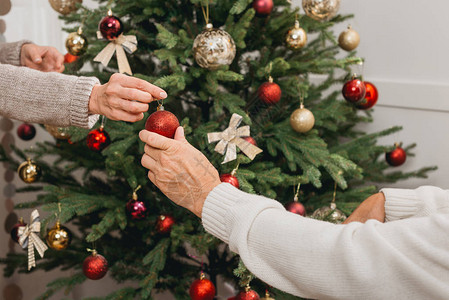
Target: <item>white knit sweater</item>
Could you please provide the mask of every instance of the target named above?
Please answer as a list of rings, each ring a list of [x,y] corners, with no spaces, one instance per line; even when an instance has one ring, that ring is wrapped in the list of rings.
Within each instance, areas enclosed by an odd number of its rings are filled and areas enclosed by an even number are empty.
[[[345,225],[338,225],[303,217],[286,211],[279,202],[260,196],[247,194],[226,183],[222,183],[209,194],[204,205],[202,215],[203,225],[208,232],[228,243],[231,250],[239,254],[247,267],[257,276],[268,284],[297,296],[316,299],[449,299],[449,191],[427,186],[414,190],[392,189],[383,189],[386,199],[386,224],[371,219],[364,224],[356,222]]]

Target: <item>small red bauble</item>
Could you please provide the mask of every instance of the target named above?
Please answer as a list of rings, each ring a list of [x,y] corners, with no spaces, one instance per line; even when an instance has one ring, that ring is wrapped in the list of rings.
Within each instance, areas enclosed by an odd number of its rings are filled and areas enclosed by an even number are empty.
[[[96,152],[100,152],[110,144],[110,138],[108,134],[104,129],[103,127],[98,128],[100,129],[95,129],[89,132],[88,136],[87,137],[87,145],[89,149]]]
[[[146,206],[144,202],[136,199],[132,199],[127,203],[126,208],[128,212],[131,216],[133,220],[134,219],[137,220],[145,218],[147,215],[147,210]]]
[[[168,111],[158,108],[158,111],[154,112],[147,119],[145,125],[145,129],[149,131],[154,132],[169,138],[174,138],[176,130],[180,125],[178,120],[176,116],[172,113]]]
[[[72,63],[76,61],[79,57],[80,56],[75,56],[69,53],[66,53],[64,56],[64,61],[65,65],[67,63]]]
[[[286,210],[293,213],[303,216],[307,215],[306,214],[306,210],[303,204],[299,202],[295,201],[294,201],[287,203],[285,206]]]
[[[406,160],[406,154],[405,150],[398,145],[396,145],[396,148],[390,152],[386,153],[386,156],[385,156],[387,163],[391,166],[399,166],[403,164]]]
[[[99,30],[104,38],[110,40],[115,40],[123,31],[123,25],[120,19],[116,17],[111,14],[105,17],[100,21],[99,26]]]
[[[248,137],[244,137],[242,138],[255,146],[257,146],[257,142],[256,141],[253,137],[249,136]]]
[[[19,243],[19,239],[18,232],[20,227],[23,227],[27,225],[27,224],[22,221],[24,220],[20,220],[19,223],[15,224],[12,229],[10,233],[11,235],[12,240],[17,243]]]
[[[234,187],[239,188],[239,182],[236,176],[233,175],[228,173],[227,173],[220,175],[220,181],[223,182],[229,183],[234,186]]]
[[[344,85],[342,90],[343,96],[348,102],[352,103],[356,103],[365,98],[366,89],[364,83],[359,79],[354,78],[351,80],[346,82]]]
[[[34,125],[28,123],[24,123],[20,125],[17,130],[17,134],[21,139],[26,141],[30,140],[34,138],[36,134],[36,130],[34,126]]]
[[[255,10],[257,15],[264,16],[269,15],[271,12],[273,8],[273,0],[254,0],[253,3],[253,7]]]
[[[246,289],[246,290],[239,293],[235,298],[235,300],[259,300],[260,298],[260,297],[257,292],[251,289]]]
[[[84,260],[83,265],[83,272],[86,277],[92,280],[96,280],[100,279],[104,277],[108,270],[108,263],[106,259],[95,251],[93,251],[92,255],[89,256]]]
[[[365,96],[363,100],[356,104],[356,107],[364,110],[372,108],[377,102],[378,98],[378,92],[377,88],[371,83],[366,81],[364,83],[366,90]]]
[[[201,274],[201,278],[194,281],[191,286],[189,292],[190,296],[192,300],[213,300],[215,296],[216,290],[216,289],[213,283],[209,280],[204,277],[204,274]]]
[[[170,232],[172,227],[175,223],[175,219],[172,216],[168,215],[163,215],[159,216],[156,226],[156,230],[160,233],[163,234]]]
[[[278,102],[281,98],[282,93],[279,85],[273,82],[272,83],[272,78],[267,82],[263,83],[259,88],[257,92],[258,96],[263,103],[268,104],[274,104]]]

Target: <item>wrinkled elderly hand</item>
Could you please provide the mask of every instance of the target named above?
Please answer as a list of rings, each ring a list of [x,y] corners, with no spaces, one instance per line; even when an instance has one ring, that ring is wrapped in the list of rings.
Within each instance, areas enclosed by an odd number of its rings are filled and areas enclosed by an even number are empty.
[[[148,111],[149,107],[148,103],[157,99],[163,99],[167,97],[166,91],[144,80],[122,74],[116,73],[111,76],[109,82],[103,85],[96,85],[93,89],[89,101],[89,113],[94,114],[101,114],[112,120],[120,120],[130,122],[136,122],[144,118],[144,112]]]
[[[45,72],[64,72],[64,57],[56,48],[47,46],[41,46],[33,44],[24,44],[21,49],[20,59],[21,65],[37,70]]]
[[[191,211],[200,218],[204,202],[207,196],[212,189],[221,183],[218,172],[203,154],[188,143],[184,136],[184,131],[182,127],[178,127],[174,139],[170,139],[155,133],[145,130],[141,131],[139,135],[141,140],[145,143],[145,153],[142,158],[142,165],[149,169],[148,176],[151,181],[170,199],[177,204],[186,208]]]
[[[364,223],[370,219],[375,219],[381,222],[385,222],[385,198],[384,194],[380,192],[370,196],[359,205],[354,212],[342,223],[345,224],[352,222],[359,222]]]

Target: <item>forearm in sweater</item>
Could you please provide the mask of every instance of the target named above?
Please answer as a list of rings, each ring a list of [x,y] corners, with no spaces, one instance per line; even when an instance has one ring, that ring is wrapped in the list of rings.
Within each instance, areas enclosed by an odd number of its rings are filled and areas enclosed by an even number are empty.
[[[4,64],[0,64],[0,114],[6,117],[23,121],[37,123],[46,124],[63,127],[70,126],[74,126],[88,128],[92,127],[98,119],[98,115],[89,115],[88,110],[88,106],[90,95],[94,86],[99,83],[98,79],[91,77],[79,77],[55,73],[46,73],[34,70],[24,67],[18,67]]]
[[[371,220],[364,224],[356,222],[345,225],[336,225],[299,216],[288,212],[276,201],[259,196],[247,194],[223,182],[209,194],[203,208],[202,218],[205,229],[212,234],[229,244],[231,250],[239,254],[247,267],[260,279],[273,286],[298,296],[315,299],[443,299],[449,295],[449,240],[446,235],[449,230],[449,214],[435,214],[428,217],[407,219],[388,223],[382,223]]]
[[[21,41],[10,43],[0,43],[0,64],[8,64],[12,65],[19,66],[21,65],[20,60],[21,53],[21,49],[24,44],[32,43],[31,41],[25,40],[21,40]]]

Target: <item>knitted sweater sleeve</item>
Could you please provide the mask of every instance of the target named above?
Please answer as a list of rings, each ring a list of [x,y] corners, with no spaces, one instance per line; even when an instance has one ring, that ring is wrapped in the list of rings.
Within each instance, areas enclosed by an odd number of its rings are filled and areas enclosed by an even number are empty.
[[[221,183],[208,195],[203,208],[202,218],[205,229],[228,244],[231,250],[239,254],[247,267],[260,279],[273,286],[295,295],[307,298],[319,299],[444,299],[449,293],[449,240],[446,235],[449,230],[449,214],[433,214],[426,217],[405,219],[387,223],[370,220],[364,224],[356,222],[345,225],[337,225],[299,216],[286,211],[279,202],[260,196],[247,194],[226,183]]]
[[[20,66],[20,59],[21,49],[24,44],[32,43],[31,41],[25,40],[21,40],[21,41],[10,43],[0,43],[0,64],[9,64],[17,66]]]
[[[46,124],[63,127],[70,126],[74,126],[88,128],[92,127],[98,120],[99,115],[90,115],[88,112],[88,102],[94,85],[99,84],[99,80],[93,77],[81,77],[66,75],[54,72],[46,73],[23,67],[19,67],[6,64],[0,64],[0,115],[10,118],[28,122]]]

